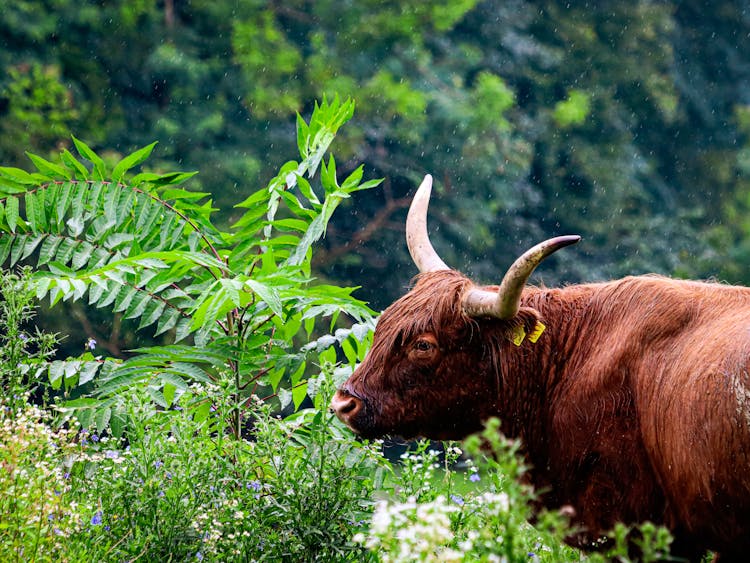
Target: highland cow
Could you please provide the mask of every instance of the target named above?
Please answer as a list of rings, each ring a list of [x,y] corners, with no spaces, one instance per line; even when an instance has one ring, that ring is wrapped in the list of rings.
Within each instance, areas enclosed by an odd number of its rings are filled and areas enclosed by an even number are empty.
[[[436,254],[427,236],[426,217],[432,179],[428,175],[414,198],[407,221],[407,245],[420,272],[413,290],[382,312],[368,356],[332,398],[332,409],[353,431],[365,437],[392,435],[456,440],[481,429],[488,417],[499,417],[504,434],[521,440],[532,480],[546,507],[573,507],[573,521],[581,531],[572,541],[582,547],[591,547],[618,522],[632,524],[648,521],[667,526],[674,536],[673,555],[698,562],[706,549],[715,550],[719,561],[747,561],[750,554],[750,294],[749,288],[648,275],[551,289],[525,285],[534,268],[549,254],[580,239],[576,236],[557,237],[537,245],[515,261],[498,286],[480,287],[447,266]]]

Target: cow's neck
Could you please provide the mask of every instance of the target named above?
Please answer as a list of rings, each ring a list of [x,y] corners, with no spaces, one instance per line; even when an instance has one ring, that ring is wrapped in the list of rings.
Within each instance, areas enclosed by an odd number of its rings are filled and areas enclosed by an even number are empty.
[[[522,299],[522,305],[537,310],[540,314],[545,327],[543,333],[535,343],[525,339],[519,346],[507,337],[501,341],[500,365],[501,383],[497,412],[502,424],[502,429],[507,436],[521,439],[530,462],[537,467],[548,459],[549,447],[549,429],[554,412],[554,399],[556,390],[569,370],[569,360],[574,354],[585,320],[585,313],[590,301],[590,291],[584,286],[573,286],[565,289],[547,289],[527,288]]]

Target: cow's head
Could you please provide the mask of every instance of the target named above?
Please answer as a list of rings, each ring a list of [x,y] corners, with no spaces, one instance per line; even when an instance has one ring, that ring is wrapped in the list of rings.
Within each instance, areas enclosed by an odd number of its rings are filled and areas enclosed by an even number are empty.
[[[550,239],[530,249],[515,261],[498,287],[480,288],[456,271],[450,269],[437,255],[427,236],[426,217],[433,178],[427,175],[412,201],[407,219],[406,234],[408,248],[420,272],[415,288],[384,311],[378,322],[372,347],[364,361],[341,387],[332,400],[331,407],[338,417],[355,432],[365,437],[395,434],[407,437],[422,436],[437,439],[460,438],[480,428],[483,420],[493,412],[499,391],[498,359],[494,351],[499,349],[498,343],[491,340],[511,335],[520,325],[527,333],[532,331],[537,321],[536,312],[520,307],[521,294],[527,279],[542,260],[555,251],[579,240],[579,236],[566,236]],[[494,323],[494,331],[483,330],[489,323]]]

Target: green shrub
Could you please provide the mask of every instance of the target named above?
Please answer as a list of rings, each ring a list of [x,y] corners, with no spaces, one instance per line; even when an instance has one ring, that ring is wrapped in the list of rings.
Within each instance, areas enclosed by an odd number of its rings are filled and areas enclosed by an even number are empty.
[[[0,559],[11,561],[548,561],[578,561],[581,554],[560,543],[569,531],[561,515],[543,512],[529,525],[535,493],[522,482],[523,468],[515,443],[504,441],[494,421],[483,435],[464,442],[466,471],[456,469],[462,450],[450,443],[442,455],[423,441],[394,468],[380,453],[380,444],[361,444],[327,409],[334,389],[363,357],[371,340],[371,311],[345,288],[315,284],[311,272],[312,244],[322,236],[336,206],[355,191],[377,184],[364,181],[359,167],[339,185],[334,157],[323,160],[338,128],[352,115],[352,103],[335,101],[316,106],[309,123],[297,120],[300,162],[288,162],[267,186],[237,205],[245,212],[228,233],[211,224],[211,204],[205,195],[175,187],[191,176],[183,173],[125,175],[150,154],[153,144],[135,152],[110,169],[85,143],[73,139],[87,166],[64,150],[57,164],[31,154],[37,173],[0,167],[0,260],[14,265],[24,260],[36,263],[36,272],[5,273],[0,280],[4,300],[0,308],[0,377],[5,397],[0,409]],[[50,361],[56,338],[32,329],[34,297],[49,297],[52,304],[87,297],[91,305],[112,310],[170,343],[137,349],[127,360],[84,353],[80,357]],[[645,524],[640,530],[644,562],[664,556],[670,539],[664,531]],[[618,558],[627,562],[628,529],[616,528],[611,552],[590,559]],[[31,390],[47,404],[47,393],[55,394],[56,403],[47,411],[27,404]],[[349,328],[337,327],[342,312],[356,322]],[[279,407],[295,409],[291,417],[278,418]],[[309,182],[320,171],[317,194]],[[69,391],[86,395],[69,401]],[[53,426],[51,412],[60,415]]]
[[[18,399],[0,399],[0,561],[65,561],[69,540],[81,530],[81,512],[87,510],[80,503],[73,492],[65,465],[77,449],[74,429],[53,429],[49,414],[37,407],[30,405],[19,405]]]

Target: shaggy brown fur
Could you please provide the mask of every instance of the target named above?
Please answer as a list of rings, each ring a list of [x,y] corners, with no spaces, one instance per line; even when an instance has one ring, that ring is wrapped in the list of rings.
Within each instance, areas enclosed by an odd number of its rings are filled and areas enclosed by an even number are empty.
[[[466,318],[460,306],[461,295],[472,283],[454,270],[422,274],[413,289],[381,315],[370,354],[334,398],[334,410],[354,431],[365,436],[392,434],[440,439],[461,438],[481,428],[487,418],[497,415],[507,436],[522,438],[536,488],[548,491],[542,499],[550,507],[572,505],[583,531],[574,541],[589,547],[616,522],[635,523],[647,520],[668,526],[675,536],[674,553],[698,562],[705,549],[719,551],[721,561],[745,561],[750,547],[750,289],[650,276],[554,289],[526,288],[520,314],[513,322]],[[508,338],[514,323],[532,328],[539,317],[548,327],[538,342],[516,345]]]

